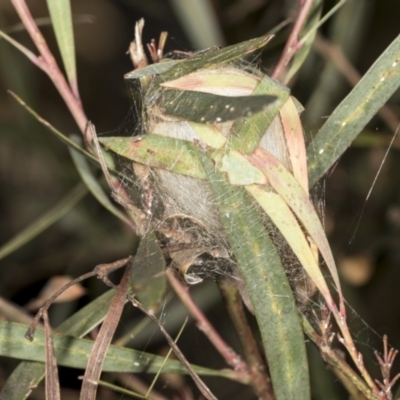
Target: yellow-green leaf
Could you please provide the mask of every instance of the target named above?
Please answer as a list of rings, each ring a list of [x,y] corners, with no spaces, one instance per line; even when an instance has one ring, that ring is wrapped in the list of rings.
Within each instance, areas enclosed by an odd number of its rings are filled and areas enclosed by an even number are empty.
[[[73,88],[77,88],[77,81],[74,40],[73,29],[70,0],[47,0],[47,3],[53,27],[63,62],[70,84]]]
[[[258,185],[252,185],[245,188],[255,199],[261,206],[285,238],[294,253],[309,276],[320,291],[328,303],[333,304],[330,292],[320,268],[318,261],[313,253],[301,227],[290,209],[286,203],[279,194],[272,192],[268,192]]]
[[[285,201],[299,219],[317,246],[329,269],[334,281],[336,288],[341,296],[341,289],[338,274],[332,253],[322,225],[310,200],[308,195],[297,180],[293,176],[282,164],[266,151],[258,147],[253,154],[247,157],[253,164],[263,172],[272,186],[276,191]]]

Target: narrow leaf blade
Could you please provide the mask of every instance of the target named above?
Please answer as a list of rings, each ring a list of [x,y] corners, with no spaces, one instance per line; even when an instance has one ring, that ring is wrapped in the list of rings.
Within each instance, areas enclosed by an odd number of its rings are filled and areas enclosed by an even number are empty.
[[[81,153],[70,147],[69,149],[73,160],[76,167],[82,179],[90,191],[101,204],[110,212],[118,218],[130,226],[134,224],[112,203],[94,176],[85,157]],[[78,139],[78,137],[75,137],[75,143]]]
[[[204,155],[200,155],[210,183],[225,231],[237,261],[256,315],[262,337],[270,371],[275,394],[277,400],[306,399],[310,398],[307,357],[306,358],[304,339],[292,292],[279,257],[249,197],[243,188],[233,186],[228,183],[222,174],[215,172],[215,165]]]
[[[128,372],[132,373],[143,372],[156,373],[163,364],[163,372],[186,374],[187,372],[185,368],[179,361],[173,360],[169,360],[164,364],[166,358],[144,352],[112,345],[111,344],[105,358],[103,367],[103,371],[108,372]],[[45,363],[45,337],[44,330],[37,329],[34,340],[30,343],[24,336],[28,326],[20,324],[0,321],[0,355],[23,360],[29,360],[42,363]],[[54,346],[58,365],[81,369],[85,369],[94,342],[86,339],[79,339],[75,337],[56,332],[53,334]],[[193,365],[193,369],[200,374],[215,376],[230,376],[222,371],[213,370]],[[44,369],[44,364],[39,364]]]
[[[78,184],[72,191],[53,207],[27,227],[6,243],[0,247],[0,260],[15,251],[29,242],[61,218],[75,206],[87,193],[87,189],[82,184]]]
[[[175,116],[195,122],[202,123],[217,123],[221,122],[232,121],[242,117],[248,117],[266,110],[276,99],[274,96],[265,95],[249,96],[239,96],[235,97],[218,95],[207,93],[191,91],[167,90],[163,93],[160,104],[167,114]]]
[[[325,261],[334,281],[337,290],[342,298],[340,281],[332,253],[322,225],[308,196],[300,184],[286,168],[277,160],[265,150],[258,148],[248,159],[265,174],[273,188],[279,193],[301,222],[317,246]]]
[[[314,185],[343,153],[370,120],[400,85],[400,34],[388,47],[344,100],[340,104],[325,123],[307,149],[310,186]]]
[[[164,136],[153,134],[148,134],[138,137],[109,137],[99,138],[100,143],[110,150],[133,161],[155,168],[159,168],[200,179],[205,179],[206,177],[200,161],[197,156],[197,151],[194,144],[188,141],[176,139]]]
[[[20,400],[28,397],[34,386],[38,385],[43,378],[45,373],[44,356],[44,332],[39,330],[39,338],[41,337],[41,345],[39,358],[31,358],[32,361],[25,361],[20,363],[14,370],[3,387],[0,393],[0,400]],[[57,327],[57,331],[69,334],[75,336],[83,336],[99,324],[103,320],[114,295],[114,290],[110,290],[98,298],[76,313],[67,320]],[[13,324],[12,329],[9,326],[4,328],[6,332],[3,337],[9,337],[19,340],[15,347],[22,350],[22,354],[28,354],[27,350],[24,346],[30,343],[25,338],[26,326]],[[12,351],[12,342],[7,342],[6,352]],[[21,355],[18,359],[26,360],[26,356]],[[18,326],[19,331],[14,331],[15,326]],[[0,332],[3,328],[0,323]],[[37,339],[35,334],[35,341]]]
[[[259,185],[252,185],[245,188],[256,200],[261,206],[285,238],[292,250],[299,260],[304,269],[326,299],[331,299],[330,292],[315,256],[312,251],[303,231],[289,207],[279,194],[265,191]]]
[[[202,51],[185,60],[181,61],[172,67],[162,75],[162,80],[166,81],[178,78],[201,68],[207,68],[216,65],[230,62],[262,48],[272,39],[273,35],[268,35],[252,39],[248,41],[226,47],[216,50]]]
[[[76,69],[75,50],[71,9],[70,0],[47,0],[47,3],[53,27],[66,72],[69,82],[73,88],[77,88],[77,76]]]

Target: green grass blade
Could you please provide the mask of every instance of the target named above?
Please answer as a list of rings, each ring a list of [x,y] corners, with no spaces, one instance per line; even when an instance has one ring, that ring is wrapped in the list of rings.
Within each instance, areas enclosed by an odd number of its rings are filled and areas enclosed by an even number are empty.
[[[277,400],[310,399],[308,368],[304,339],[292,292],[279,257],[273,244],[248,195],[243,188],[230,185],[222,174],[215,172],[215,166],[205,155],[200,155],[212,189],[222,222],[242,275],[255,312],[264,345],[275,394]]]
[[[273,35],[266,35],[261,37],[252,39],[241,43],[225,47],[221,49],[204,52],[201,52],[185,60],[183,60],[177,63],[160,76],[163,82],[175,79],[188,74],[201,68],[206,68],[217,65],[230,62],[235,60],[264,47],[271,39]]]
[[[3,31],[0,31],[0,37],[1,37],[7,41],[13,46],[26,56],[29,59],[34,63],[36,63],[36,58],[37,58],[35,54],[8,35]]]
[[[18,234],[8,242],[1,246],[0,251],[0,260],[18,249],[30,241],[60,219],[78,203],[87,193],[87,189],[80,183],[65,197],[52,208]]]
[[[172,0],[171,4],[183,28],[190,39],[193,46],[197,49],[203,49],[217,45],[221,46],[224,45],[224,37],[216,15],[215,9],[211,2],[207,1],[189,0]]]
[[[162,366],[164,373],[170,373],[187,374],[186,368],[178,360],[167,360],[165,363],[165,357],[153,355],[142,351],[111,345],[109,346],[103,367],[103,372],[120,372],[137,373],[142,372],[157,373]],[[45,335],[43,329],[37,329],[35,333],[35,339],[31,342],[25,339],[24,335],[27,329],[26,325],[3,321],[0,321],[0,355],[7,357],[45,363]],[[55,332],[53,335],[54,346],[58,365],[74,368],[85,369],[94,342],[91,340],[81,339],[68,335]],[[227,376],[224,372],[192,365],[193,369],[200,374],[212,376]]]
[[[74,163],[82,179],[87,187],[93,195],[107,210],[129,226],[133,227],[132,221],[125,215],[112,203],[95,177],[85,157],[79,152],[70,147],[69,149]],[[79,141],[79,137],[75,136],[72,138],[75,142]]]
[[[114,290],[110,290],[86,306],[56,328],[58,332],[62,332],[69,335],[78,336],[84,336],[103,320],[114,295]],[[28,397],[33,387],[39,384],[44,377],[45,371],[45,367],[43,363],[25,361],[20,363],[16,369],[12,373],[4,385],[0,393],[0,400],[22,400]],[[24,339],[24,333],[22,333],[20,338]]]
[[[99,164],[98,159],[84,149],[73,141],[67,136],[57,129],[47,121],[38,114],[30,107],[25,103],[26,102],[13,92],[9,90],[9,92],[19,104],[23,106],[35,119],[51,131],[54,135],[68,146],[73,148],[78,151],[86,157],[97,164]]]
[[[70,0],[47,0],[47,4],[56,38],[63,62],[66,73],[71,87],[75,89],[77,88],[77,76],[76,69],[75,50],[71,9]]]
[[[52,125],[38,114],[30,107],[17,95],[9,90],[10,94],[37,120],[43,125],[51,131],[54,135],[68,146],[78,152],[97,165],[100,166],[99,160],[94,156],[76,143]],[[119,176],[125,180],[134,184],[133,180],[128,176],[121,174],[114,170],[111,166],[107,166],[110,173],[116,176]]]
[[[310,187],[316,183],[343,153],[379,109],[391,96],[400,85],[400,34],[381,55],[351,92],[340,104],[325,123],[307,149]]]

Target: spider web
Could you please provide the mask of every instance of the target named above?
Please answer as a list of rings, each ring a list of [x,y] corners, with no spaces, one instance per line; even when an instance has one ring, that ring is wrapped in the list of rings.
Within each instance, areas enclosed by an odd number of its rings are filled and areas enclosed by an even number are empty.
[[[190,267],[190,272],[181,271],[187,283],[197,283],[205,279],[217,280],[226,277],[237,281],[242,279],[235,268],[235,261],[222,230],[215,221],[219,218],[215,211],[216,205],[203,182],[164,171],[157,174],[152,174],[153,183],[157,188],[156,197],[161,209],[154,211],[159,220],[167,207],[172,218],[167,225],[167,229],[174,229],[195,243],[185,243],[184,249],[193,252],[202,247],[204,251],[193,257]],[[299,285],[307,286],[307,280],[301,266],[284,239],[260,209],[255,205],[258,210],[272,239],[281,257],[294,293]],[[114,133],[118,136],[139,136],[145,134],[146,128],[144,121],[143,100],[143,94],[139,84],[133,80],[126,83],[130,93],[131,105],[129,112],[124,120]],[[356,344],[366,357],[366,363],[377,365],[372,353],[382,338],[347,304],[348,312],[348,319]],[[134,172],[131,163],[122,157],[116,156],[121,172],[120,180],[123,186],[130,191],[136,205],[140,205],[140,201],[143,191],[140,185],[134,185],[125,176],[134,177]],[[311,310],[318,310],[323,308],[323,300],[306,289],[302,293],[303,299],[297,298],[299,305],[307,315],[311,316]],[[315,207],[324,224],[325,194],[325,181],[322,181],[311,194]],[[171,245],[163,235],[159,235],[161,246]],[[227,250],[223,257],[214,257],[221,249]],[[173,264],[175,259],[171,257],[169,261]],[[330,274],[325,274],[328,281]],[[190,258],[188,254],[186,261]]]

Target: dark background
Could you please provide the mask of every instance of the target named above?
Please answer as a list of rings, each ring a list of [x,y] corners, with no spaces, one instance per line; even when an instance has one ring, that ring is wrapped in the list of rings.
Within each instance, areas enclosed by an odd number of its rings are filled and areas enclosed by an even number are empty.
[[[355,336],[366,351],[366,364],[378,373],[371,349],[381,350],[380,336],[388,333],[390,344],[400,349],[400,202],[399,159],[400,139],[396,139],[383,165],[383,160],[393,133],[383,120],[376,117],[315,190],[319,199],[319,206],[325,208],[325,222],[332,248],[340,270],[348,301],[358,316],[351,319]],[[0,244],[4,244],[63,197],[80,180],[66,148],[7,94],[7,90],[13,90],[44,118],[66,134],[79,133],[75,123],[47,76],[7,43],[0,41]],[[162,0],[83,0],[72,1],[73,14],[90,19],[90,23],[75,23],[75,31],[79,86],[85,112],[100,133],[111,133],[117,129],[129,109],[129,99],[123,76],[132,66],[126,51],[133,36],[134,22],[145,17],[144,39],[158,38],[159,32],[165,29],[169,34],[166,51],[176,50],[190,51],[200,49],[201,45],[190,38],[189,28],[185,28],[171,2]],[[89,195],[77,207],[35,239],[0,261],[0,296],[22,306],[35,296],[48,278],[57,275],[77,276],[91,270],[96,264],[110,262],[130,254],[134,239],[129,231]],[[400,2],[396,0],[352,0],[342,11],[320,30],[343,48],[362,75],[380,54],[399,33]],[[286,18],[295,15],[297,1],[239,0],[213,0],[215,13],[222,40],[218,43],[205,43],[205,47],[215,44],[230,44],[262,35]],[[291,83],[293,93],[306,107],[304,122],[308,134],[316,131],[350,88],[338,74],[327,71],[326,62],[313,52],[300,72]],[[182,347],[192,362],[214,368],[224,368],[223,362],[192,323],[186,330],[182,339]],[[234,347],[236,340],[214,285],[210,283],[198,292],[203,294],[210,319]],[[344,394],[331,375],[318,376],[324,368],[311,350],[314,399],[341,399]],[[53,323],[58,324],[78,307],[105,290],[97,280],[86,284],[87,293],[83,298],[66,306],[56,306],[52,316]],[[211,382],[219,398],[233,399],[256,398],[244,386],[239,388],[227,381]],[[262,58],[264,71],[270,71],[278,57],[288,33],[287,29],[280,33]],[[7,29],[20,22],[8,0],[0,0],[0,29]],[[36,18],[48,16],[45,0],[27,2]],[[66,386],[77,387],[75,372],[62,369],[62,381]],[[45,25],[41,29],[58,59],[55,40],[51,26]],[[0,387],[15,364],[7,359],[0,368]],[[14,38],[33,50],[33,46],[24,30],[11,34]],[[391,108],[399,115],[399,92],[390,101]],[[367,202],[367,195],[381,165],[380,175]],[[150,350],[157,351],[165,344],[155,340]],[[326,1],[324,11],[332,7],[334,1]],[[393,372],[399,372],[400,365],[396,363]]]

